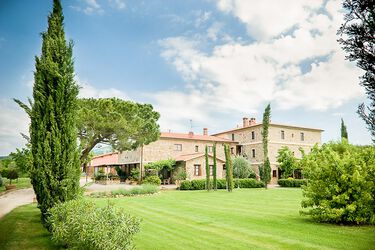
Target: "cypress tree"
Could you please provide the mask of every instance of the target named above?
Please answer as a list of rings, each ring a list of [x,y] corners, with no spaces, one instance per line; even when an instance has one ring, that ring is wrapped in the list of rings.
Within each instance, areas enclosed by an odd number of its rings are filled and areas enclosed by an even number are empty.
[[[216,143],[214,143],[213,148],[213,188],[216,192],[217,188],[217,167],[216,150]]]
[[[232,163],[231,158],[229,145],[225,144],[224,147],[226,162],[226,174],[227,190],[228,192],[232,192],[234,185],[233,180],[233,176]]]
[[[31,119],[30,132],[31,147],[33,162],[30,173],[31,182],[35,191],[39,209],[41,210],[43,223],[48,229],[47,211],[56,204],[73,199],[78,195],[79,187],[79,177],[80,171],[79,158],[76,140],[77,136],[75,120],[76,116],[78,88],[74,81],[74,70],[72,54],[73,41],[66,43],[64,30],[62,8],[60,0],[53,0],[53,9],[48,18],[48,30],[42,34],[42,51],[41,56],[35,58],[35,65],[33,95],[34,102],[30,114]]]
[[[344,139],[348,140],[348,137],[347,128],[342,118],[341,119],[341,137],[342,141]]]
[[[270,104],[268,104],[263,114],[262,129],[262,133],[263,139],[262,137],[263,147],[263,157],[264,161],[262,175],[260,175],[261,179],[265,184],[266,189],[267,188],[267,184],[270,182],[271,178],[271,169],[270,162],[268,156],[268,142],[269,126],[271,113],[271,109]]]
[[[206,144],[205,151],[205,160],[206,176],[206,190],[209,191],[210,189],[210,169],[208,155],[208,147]]]

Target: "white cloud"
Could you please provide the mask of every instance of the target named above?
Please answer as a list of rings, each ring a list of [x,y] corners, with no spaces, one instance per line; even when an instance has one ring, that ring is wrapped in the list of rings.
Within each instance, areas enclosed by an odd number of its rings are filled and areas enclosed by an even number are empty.
[[[75,79],[80,88],[79,95],[80,98],[105,98],[116,97],[122,99],[129,99],[127,95],[123,92],[119,90],[114,88],[102,89],[98,89],[91,85],[86,81],[81,79],[77,76],[76,75]]]
[[[22,137],[20,133],[28,134],[29,118],[22,108],[21,108],[15,103],[9,99],[0,99],[0,135],[0,155],[7,155],[11,152],[15,151],[16,148],[20,148],[24,146],[26,142]]]
[[[101,5],[96,1],[98,0],[81,0],[82,3],[81,6],[69,6],[72,8],[77,11],[82,12],[88,15],[95,14],[104,14],[104,10]]]
[[[161,56],[168,62],[174,66],[186,82],[186,90],[163,93],[169,97],[162,100],[163,92],[156,95],[157,107],[162,111],[162,115],[172,117],[165,123],[178,124],[178,118],[183,120],[194,115],[196,120],[209,123],[213,113],[229,113],[234,112],[246,114],[255,113],[266,102],[272,102],[275,108],[284,109],[302,108],[321,111],[337,107],[348,101],[363,95],[363,91],[358,82],[358,78],[362,73],[357,67],[345,60],[344,54],[336,40],[336,31],[342,22],[341,1],[329,1],[324,7],[322,1],[313,0],[309,1],[242,1],[228,0],[217,2],[218,8],[237,17],[246,24],[249,34],[256,40],[252,42],[237,42],[233,39],[226,43],[214,46],[211,53],[204,52],[200,48],[200,42],[207,42],[185,37],[172,37],[159,41],[163,49]],[[206,37],[212,40],[217,39],[218,29],[212,31],[208,30]],[[270,8],[269,12],[265,10],[266,6]],[[317,11],[318,7],[326,10]],[[194,113],[204,114],[203,117]]]
[[[124,10],[126,7],[125,1],[121,0],[108,0],[110,5],[114,8],[118,10]]]
[[[198,16],[195,21],[195,26],[198,27],[199,27],[206,23],[210,18],[212,14],[211,12],[205,11],[203,12],[199,11],[195,14],[197,15],[198,15]]]

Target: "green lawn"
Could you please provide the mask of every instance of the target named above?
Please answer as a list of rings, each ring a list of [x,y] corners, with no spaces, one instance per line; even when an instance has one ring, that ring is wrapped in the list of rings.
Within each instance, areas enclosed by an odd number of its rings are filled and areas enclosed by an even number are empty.
[[[31,188],[32,186],[30,180],[30,178],[19,178],[15,180],[12,180],[12,185],[16,185],[17,190],[18,189],[27,188]],[[3,177],[3,186],[0,187],[0,193],[6,191],[5,186],[7,184],[9,184],[9,180],[8,179]]]
[[[233,193],[228,193],[222,190],[216,192],[196,191],[166,191],[157,195],[109,199],[130,213],[142,218],[141,231],[135,238],[135,242],[138,249],[375,249],[375,226],[341,226],[325,224],[319,224],[299,215],[301,196],[301,189],[279,189],[235,189]],[[38,219],[35,205],[30,205],[18,209],[0,221],[0,235],[4,235],[4,222],[11,226],[10,217],[15,220],[16,228],[24,213],[29,213],[33,223]],[[24,229],[11,230],[6,229],[8,236],[0,236],[0,246],[2,240],[8,243],[23,235],[23,241],[31,241],[35,247],[34,237],[22,231],[37,227],[36,223]],[[45,235],[39,230],[41,248],[47,248],[51,246]],[[108,199],[93,199],[101,206],[107,205]]]

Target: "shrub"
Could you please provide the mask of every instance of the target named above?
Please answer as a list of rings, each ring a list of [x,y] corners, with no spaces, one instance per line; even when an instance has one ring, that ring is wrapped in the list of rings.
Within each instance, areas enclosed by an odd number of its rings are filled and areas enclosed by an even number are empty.
[[[280,179],[278,180],[278,184],[282,187],[300,187],[307,184],[307,179],[297,179],[289,178],[287,179]]]
[[[306,186],[302,186],[304,199],[301,204],[303,208],[309,208],[309,211],[301,211],[302,214],[310,215],[313,219],[323,222],[350,224],[375,224],[375,163],[375,147],[362,147],[350,145],[345,140],[341,143],[331,143],[325,144],[320,148],[314,147],[309,155],[305,156],[302,160],[304,174],[309,180]]]
[[[133,187],[135,188],[129,189],[121,189],[113,190],[109,193],[105,192],[95,192],[90,195],[91,197],[96,198],[110,197],[123,196],[143,195],[144,194],[153,194],[158,192],[159,191],[159,187],[155,185],[148,184],[144,184],[144,185]]]
[[[49,221],[51,225],[52,239],[56,242],[64,245],[70,248],[83,249],[133,249],[133,237],[135,233],[139,232],[139,228],[140,220],[127,214],[110,204],[102,208],[97,208],[93,202],[81,199],[77,199],[64,203],[59,204],[49,210]]]
[[[250,162],[245,158],[242,156],[235,156],[233,160],[233,174],[234,178],[247,178],[251,175],[255,175],[254,171],[252,170]]]
[[[143,182],[145,184],[152,184],[158,186],[162,185],[161,184],[161,181],[159,177],[157,176],[149,176],[145,178]]]
[[[205,188],[205,180],[203,179],[201,180],[191,180],[193,181],[186,180],[181,182],[180,186],[180,190],[204,190]],[[248,179],[238,179],[234,180],[234,185],[235,187],[246,188],[257,188],[264,187],[264,183],[256,180],[254,179],[246,178]],[[226,179],[217,179],[217,189],[226,189],[226,185],[227,185]],[[212,180],[211,183],[212,185]]]
[[[138,181],[139,179],[140,173],[139,169],[133,169],[132,171],[131,169],[130,178],[130,179],[134,181]]]
[[[1,168],[0,171],[0,175],[5,178],[7,178],[9,170],[9,168]]]
[[[13,180],[18,179],[19,176],[17,170],[15,169],[10,169],[8,173],[7,179],[8,178],[10,181],[10,185],[12,181]]]
[[[1,174],[0,175],[0,187],[4,186],[3,185],[3,180]]]
[[[96,181],[107,180],[107,175],[103,173],[98,173],[94,175],[95,182]]]

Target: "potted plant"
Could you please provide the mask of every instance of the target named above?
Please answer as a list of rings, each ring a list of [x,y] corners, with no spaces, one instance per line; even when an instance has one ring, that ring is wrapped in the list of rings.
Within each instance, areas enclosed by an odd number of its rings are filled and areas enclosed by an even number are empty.
[[[186,179],[187,178],[187,174],[185,170],[186,169],[184,169],[180,167],[180,168],[177,169],[174,173],[173,177],[175,181],[175,183],[179,188],[181,181]]]
[[[13,169],[12,169],[10,170],[9,170],[8,174],[9,184],[7,185],[5,185],[6,190],[16,189],[16,185],[12,185],[12,180],[18,179],[18,174],[17,170]]]
[[[130,184],[133,185],[137,185],[139,178],[140,173],[138,169],[133,169],[132,171],[131,169],[130,178]]]

